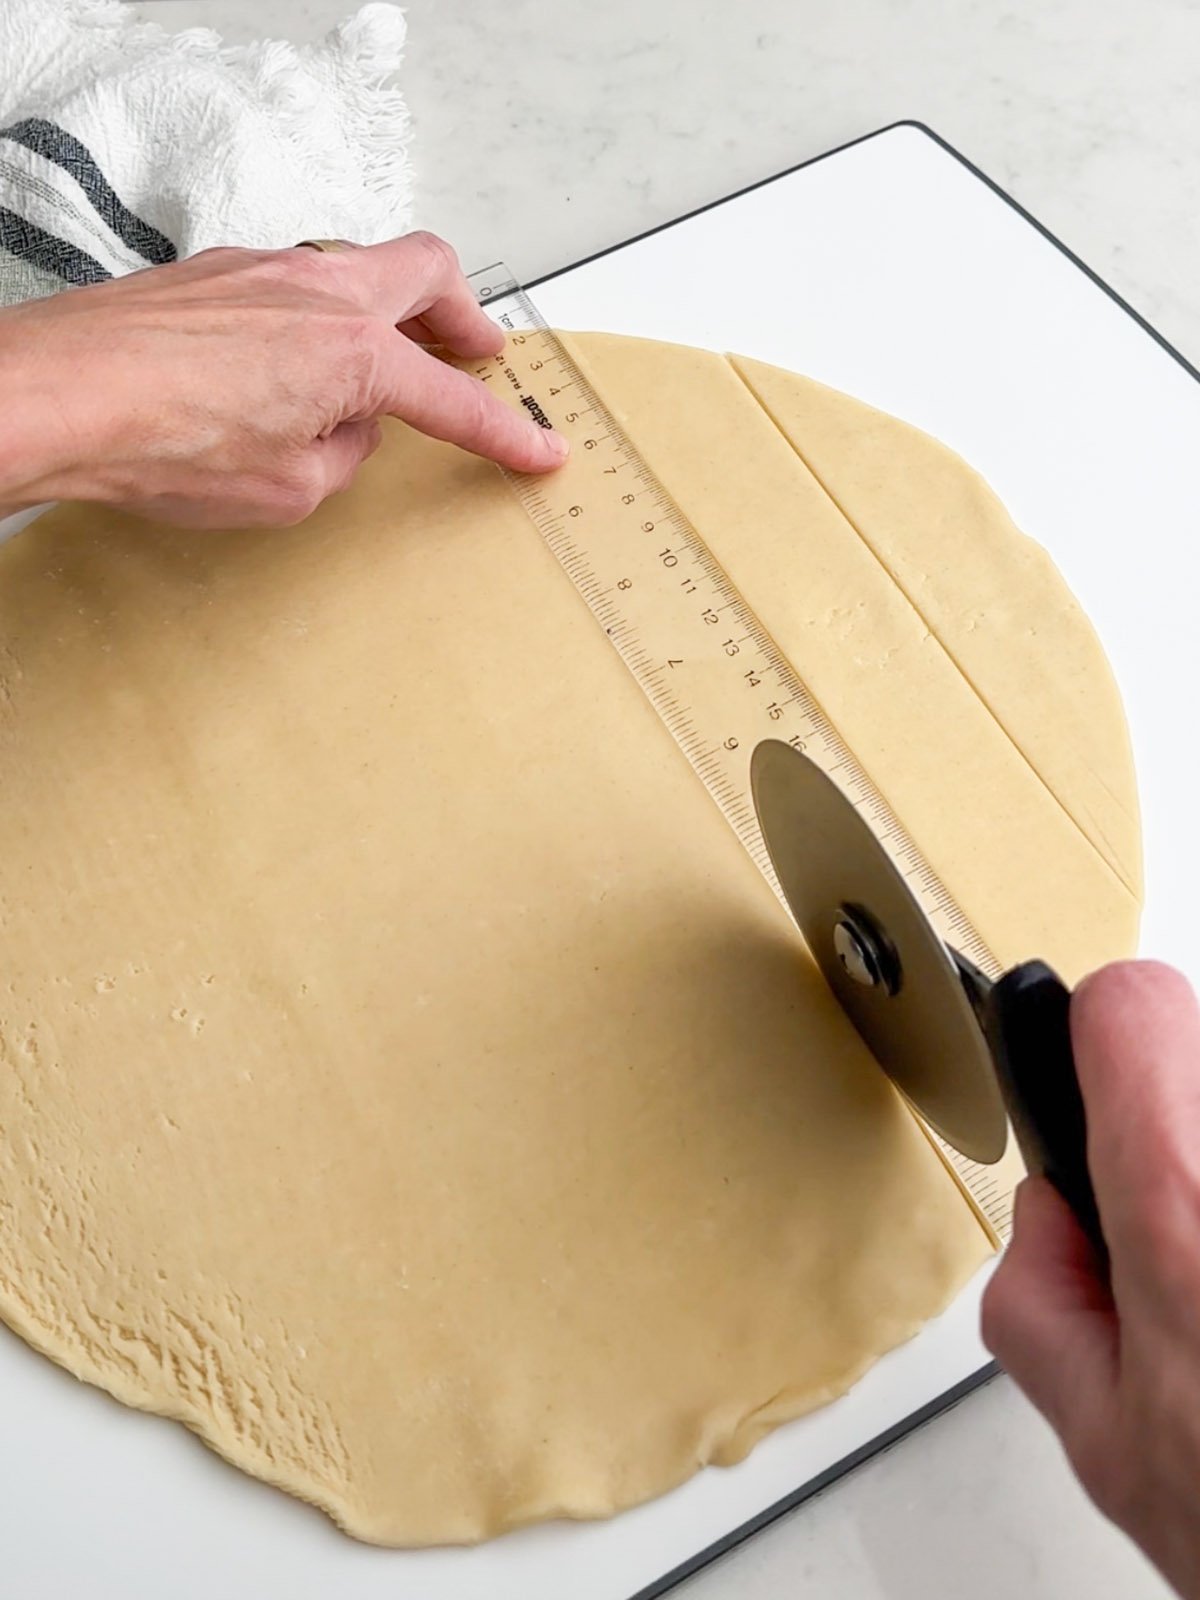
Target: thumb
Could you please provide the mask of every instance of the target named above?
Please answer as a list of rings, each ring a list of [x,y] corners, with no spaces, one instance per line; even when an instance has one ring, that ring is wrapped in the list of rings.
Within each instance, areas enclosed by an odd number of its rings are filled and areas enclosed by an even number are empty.
[[[1012,1242],[988,1286],[983,1303],[983,1342],[1072,1450],[1088,1431],[1108,1428],[1118,1369],[1118,1321],[1108,1285],[1098,1270],[1093,1248],[1063,1199],[1045,1177],[1027,1178],[1018,1189]]]
[[[359,468],[380,445],[382,434],[379,422],[374,420],[356,420],[341,423],[326,437],[318,441],[315,447],[323,482],[322,498],[342,491],[348,488]]]

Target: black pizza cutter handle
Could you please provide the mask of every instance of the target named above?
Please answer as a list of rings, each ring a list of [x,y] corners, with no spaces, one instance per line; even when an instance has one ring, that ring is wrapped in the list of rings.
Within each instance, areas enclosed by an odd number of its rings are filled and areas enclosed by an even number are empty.
[[[1046,1176],[1067,1202],[1107,1270],[1108,1253],[1087,1161],[1086,1115],[1075,1066],[1069,1022],[1071,994],[1051,968],[1042,961],[1030,961],[1010,970],[994,983],[983,1001],[982,1019],[1013,1130],[1029,1172]]]

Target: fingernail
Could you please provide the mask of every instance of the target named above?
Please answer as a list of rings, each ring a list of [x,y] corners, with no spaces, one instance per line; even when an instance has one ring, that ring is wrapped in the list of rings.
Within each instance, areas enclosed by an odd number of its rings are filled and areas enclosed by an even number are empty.
[[[570,445],[566,438],[557,432],[547,432],[546,441],[550,454],[559,462],[565,461],[570,451]]]

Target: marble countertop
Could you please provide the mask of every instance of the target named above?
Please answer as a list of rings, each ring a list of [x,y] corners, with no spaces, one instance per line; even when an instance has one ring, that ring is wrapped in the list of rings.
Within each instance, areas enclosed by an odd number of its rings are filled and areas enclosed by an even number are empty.
[[[450,237],[466,263],[478,266],[502,253],[527,280],[891,121],[913,117],[927,122],[1029,208],[1195,362],[1200,349],[1200,8],[1174,0],[1148,0],[1135,11],[1109,0],[839,0],[835,6],[810,0],[606,0],[606,4],[535,0],[409,0],[410,47],[403,83],[414,115],[419,223]],[[1065,1600],[1160,1600],[1166,1591],[1133,1550],[1094,1514],[1064,1467],[1055,1441],[1007,1382],[1000,1379],[751,1542],[680,1590],[692,1600],[775,1600],[802,1594],[829,1600]],[[135,7],[172,27],[213,26],[235,42],[259,35],[311,39],[353,8],[353,0],[143,0]]]
[[[1200,11],[1185,0],[1146,0],[1135,12],[1108,0],[838,0],[835,5],[809,0],[605,0],[504,0],[406,0],[410,47],[403,83],[414,118],[419,223],[451,238],[467,263],[490,262],[500,241],[527,280],[895,120],[924,120],[1030,209],[1194,361],[1200,360]],[[207,25],[238,42],[262,35],[309,40],[355,9],[357,0],[141,0],[133,8],[175,27]]]

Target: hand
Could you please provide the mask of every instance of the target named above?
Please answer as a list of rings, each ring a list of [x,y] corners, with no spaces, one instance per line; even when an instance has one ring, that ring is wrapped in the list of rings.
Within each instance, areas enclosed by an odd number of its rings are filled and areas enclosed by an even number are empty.
[[[422,346],[434,342],[463,357],[484,357],[503,349],[504,333],[480,310],[450,248],[432,235],[417,233],[385,244],[332,255],[304,249],[271,252],[225,249],[0,312],[0,505],[8,510],[61,498],[95,500],[188,526],[286,525],[299,521],[327,496],[345,487],[380,440],[379,418],[386,415],[520,471],[542,472],[562,463],[566,443],[507,406],[481,383],[442,362]]]
[[[984,1304],[984,1337],[990,1348],[1059,1434],[1081,1480],[1101,1509],[1133,1538],[1188,1600],[1200,1598],[1200,1009],[1186,981],[1170,969],[1149,963],[1124,963],[1106,969],[1083,983],[1071,1001],[1072,1038],[1088,1122],[1088,1159],[1111,1260],[1111,1283],[1099,1272],[1091,1247],[1058,1194],[1044,1179],[1027,1179],[1019,1191],[1013,1240],[989,1287]]]

